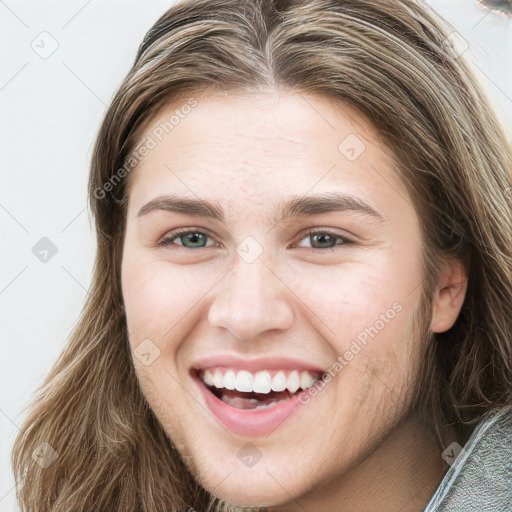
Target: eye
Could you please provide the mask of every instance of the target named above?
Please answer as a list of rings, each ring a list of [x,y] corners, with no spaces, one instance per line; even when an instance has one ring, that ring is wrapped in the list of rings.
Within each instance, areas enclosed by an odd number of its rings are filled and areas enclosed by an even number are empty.
[[[199,230],[182,229],[184,230],[176,230],[167,234],[157,245],[161,247],[167,247],[173,245],[180,245],[186,248],[193,249],[199,249],[219,245],[214,242],[207,246],[207,240],[212,238],[207,234]],[[320,230],[316,229],[308,232],[304,235],[301,241],[305,240],[309,238],[311,244],[311,248],[321,250],[332,249],[337,245],[355,245],[352,241],[343,236],[339,235],[328,230]],[[291,247],[307,247],[307,246],[299,244],[295,244]],[[339,243],[335,242],[338,240],[342,241]],[[179,243],[175,242],[179,239]]]
[[[161,240],[157,245],[161,247],[167,247],[171,245],[181,245],[186,248],[197,249],[208,247],[205,243],[208,238],[211,238],[207,234],[198,230],[193,230],[188,229],[184,230],[176,230],[170,233]],[[181,243],[175,243],[175,240],[179,240]]]
[[[353,245],[355,243],[345,237],[327,230],[323,229],[321,230],[317,229],[307,232],[306,235],[300,241],[308,239],[312,245],[311,249],[317,249],[321,250],[326,249],[333,249],[337,245]],[[336,239],[341,240],[341,243],[336,243]],[[304,247],[304,245],[297,245],[300,247]]]

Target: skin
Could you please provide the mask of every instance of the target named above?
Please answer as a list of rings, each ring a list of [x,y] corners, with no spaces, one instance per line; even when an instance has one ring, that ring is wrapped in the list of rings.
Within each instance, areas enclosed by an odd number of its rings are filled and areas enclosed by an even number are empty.
[[[208,490],[231,504],[268,507],[272,510],[422,511],[446,470],[436,440],[409,412],[410,392],[417,374],[417,359],[421,349],[419,337],[414,335],[414,314],[419,310],[422,278],[419,220],[404,185],[399,181],[389,149],[381,145],[374,128],[354,111],[312,94],[268,91],[241,95],[208,93],[140,163],[130,187],[122,265],[122,288],[133,359],[140,385],[154,412],[197,480]],[[207,410],[203,398],[188,372],[200,356],[231,353],[246,358],[291,356],[327,369],[350,348],[351,342],[397,302],[402,308],[313,399],[266,437],[253,439],[229,433]],[[290,197],[333,192],[348,193],[368,201],[383,217],[381,221],[357,211],[329,212],[281,221],[277,204]],[[453,326],[463,302],[467,281],[464,269],[457,261],[446,261],[432,298],[433,311],[428,328],[437,333]],[[225,213],[225,221],[156,209],[138,217],[137,212],[153,198],[171,193],[216,201]],[[203,232],[210,238],[195,248],[190,237],[175,238],[174,245],[159,248],[158,241],[177,227]],[[248,235],[256,239],[264,252],[249,264],[235,250]],[[367,148],[352,162],[337,147],[351,133]],[[147,123],[140,139],[150,136],[152,128],[186,103],[182,101],[166,105]],[[241,463],[236,454],[248,441],[255,445],[262,458],[250,469]],[[341,239],[320,243],[307,233],[313,228],[328,229],[357,243],[344,245]],[[135,355],[138,345],[149,338],[153,362],[147,366]]]

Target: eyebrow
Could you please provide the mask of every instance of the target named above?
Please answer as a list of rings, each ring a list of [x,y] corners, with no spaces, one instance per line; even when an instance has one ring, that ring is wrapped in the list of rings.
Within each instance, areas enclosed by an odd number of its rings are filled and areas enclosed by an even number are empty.
[[[277,205],[281,220],[285,220],[298,217],[334,212],[355,211],[382,221],[386,220],[384,216],[375,208],[363,199],[347,194],[327,193],[313,196],[292,196],[285,201]],[[225,222],[225,217],[222,207],[216,202],[175,195],[165,195],[153,199],[140,208],[136,217],[143,216],[154,210],[160,210],[215,219],[221,222]]]

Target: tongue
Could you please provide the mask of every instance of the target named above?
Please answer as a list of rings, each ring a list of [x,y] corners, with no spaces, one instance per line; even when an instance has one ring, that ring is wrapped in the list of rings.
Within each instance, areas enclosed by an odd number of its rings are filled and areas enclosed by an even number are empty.
[[[291,397],[291,393],[287,390],[282,392],[272,392],[268,394],[257,393],[251,392],[252,393],[241,392],[234,390],[220,389],[215,394],[223,401],[233,407],[240,409],[254,409],[260,407],[271,406],[276,404]]]

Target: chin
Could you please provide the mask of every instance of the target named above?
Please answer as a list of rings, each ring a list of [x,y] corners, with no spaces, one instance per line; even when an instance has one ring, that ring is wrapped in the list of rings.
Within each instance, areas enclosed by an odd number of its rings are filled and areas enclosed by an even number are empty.
[[[276,488],[269,490],[269,480],[273,480],[267,475],[266,483],[249,483],[247,479],[242,479],[234,485],[232,481],[229,481],[229,489],[217,490],[211,491],[215,496],[232,505],[240,507],[273,507],[286,504],[290,499],[290,494],[273,482]]]
[[[289,502],[292,497],[298,497],[304,493],[307,482],[302,485],[285,471],[277,466],[267,465],[258,469],[248,469],[234,465],[217,468],[215,464],[210,464],[208,474],[204,474],[205,464],[202,468],[203,473],[194,475],[198,482],[209,492],[218,498],[232,505],[240,507],[266,507],[283,505]],[[307,476],[307,471],[303,474]]]

